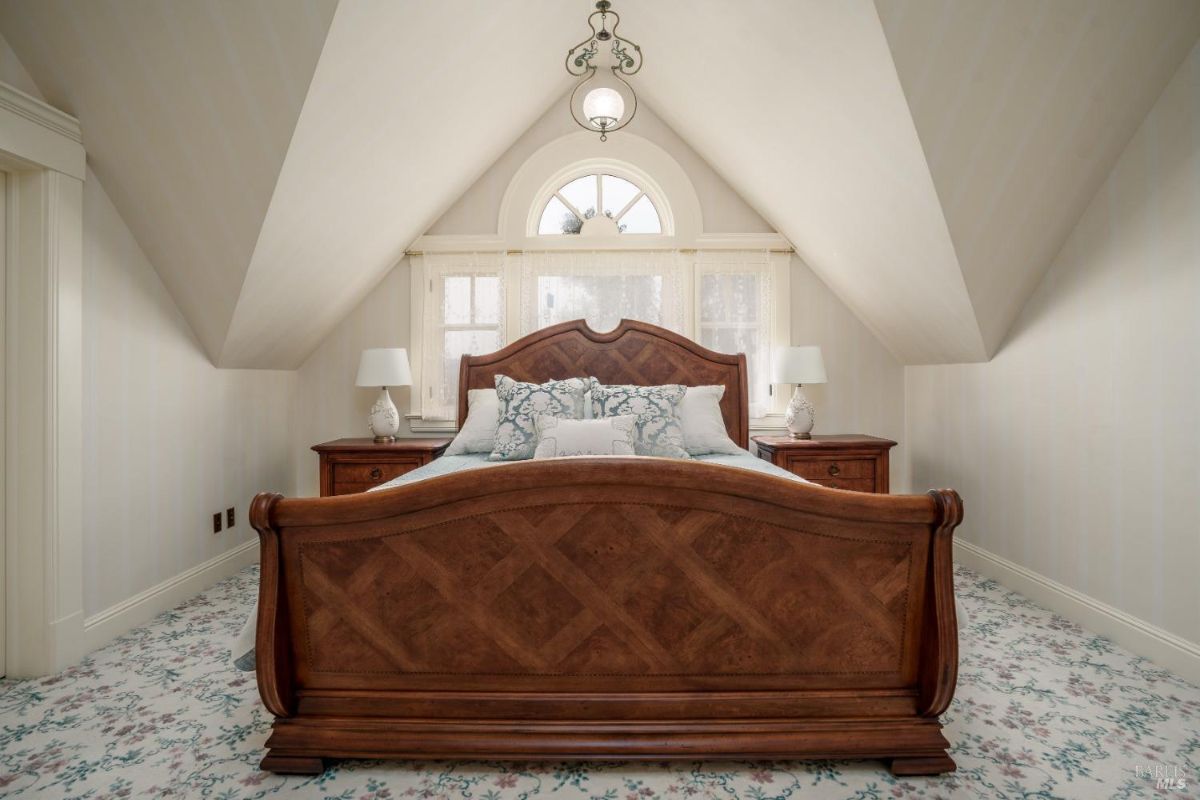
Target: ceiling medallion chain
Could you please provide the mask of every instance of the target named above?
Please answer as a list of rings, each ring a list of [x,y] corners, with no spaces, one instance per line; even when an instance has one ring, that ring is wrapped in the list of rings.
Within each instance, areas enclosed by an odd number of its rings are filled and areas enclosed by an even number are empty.
[[[572,76],[581,78],[570,96],[570,111],[573,118],[584,129],[600,133],[600,141],[607,141],[607,134],[625,127],[635,116],[637,108],[637,96],[625,77],[635,75],[642,67],[641,47],[616,33],[621,17],[613,11],[609,0],[598,0],[595,5],[596,9],[587,19],[592,34],[569,50],[566,59],[566,69]],[[611,62],[602,66],[611,73],[613,81],[609,82],[596,61],[597,57],[606,58],[601,54],[602,46],[610,44]],[[630,98],[630,110],[626,116],[626,93]],[[577,101],[584,86],[589,88],[583,93],[582,102]]]

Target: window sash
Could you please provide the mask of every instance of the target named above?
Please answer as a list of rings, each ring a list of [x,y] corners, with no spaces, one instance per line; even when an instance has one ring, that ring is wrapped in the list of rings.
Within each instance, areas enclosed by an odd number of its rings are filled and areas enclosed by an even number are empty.
[[[790,254],[762,250],[696,251],[571,250],[557,251],[430,253],[413,256],[413,276],[414,346],[422,351],[416,360],[422,365],[413,411],[434,427],[453,424],[457,409],[458,358],[446,355],[447,333],[473,331],[486,332],[499,348],[544,326],[582,315],[569,308],[547,316],[539,294],[539,277],[621,276],[633,279],[656,276],[660,281],[661,317],[645,320],[688,336],[708,348],[720,351],[722,342],[736,341],[758,331],[747,351],[751,419],[758,419],[781,412],[779,399],[770,392],[769,369],[772,346],[790,344],[787,310],[778,306],[788,303]],[[456,277],[489,278],[498,280],[497,314],[484,323],[478,318],[479,306],[473,298],[466,321],[449,322],[445,318],[445,279]],[[753,312],[726,301],[716,318],[704,306],[705,277],[754,275],[757,294]],[[612,328],[621,317],[640,317],[625,307],[617,307],[603,315],[582,314],[596,330]]]
[[[424,317],[420,415],[425,420],[454,420],[457,413],[457,403],[460,351],[475,354],[494,351],[506,343],[505,275],[503,253],[465,253],[461,254],[431,254],[423,257]],[[447,285],[457,279],[467,279],[468,299],[465,320],[458,316],[452,321],[447,319]],[[481,280],[496,281],[494,311],[486,313],[480,297]],[[473,344],[464,343],[452,349],[446,343],[455,338],[465,340],[476,339]],[[454,336],[454,334],[477,334],[477,337]]]

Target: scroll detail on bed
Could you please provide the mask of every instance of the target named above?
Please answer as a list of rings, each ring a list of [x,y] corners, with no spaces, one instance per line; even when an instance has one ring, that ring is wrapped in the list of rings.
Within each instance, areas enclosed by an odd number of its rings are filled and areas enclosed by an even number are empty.
[[[604,457],[526,462],[455,474],[368,494],[311,500],[259,495],[250,516],[262,539],[262,580],[257,638],[257,674],[263,700],[276,718],[263,767],[280,772],[316,772],[329,757],[542,759],[887,758],[898,775],[953,770],[937,717],[950,703],[957,671],[957,639],[951,578],[951,535],[963,508],[952,490],[907,497],[843,492],[700,462]],[[536,333],[492,356],[464,358],[460,392],[485,383],[496,370],[534,381],[564,376],[574,363],[608,383],[643,375],[695,385],[714,383],[704,364],[733,368],[724,378],[736,405],[725,418],[734,441],[745,441],[745,360],[710,352],[653,326],[627,322],[610,334],[595,334],[578,322]]]

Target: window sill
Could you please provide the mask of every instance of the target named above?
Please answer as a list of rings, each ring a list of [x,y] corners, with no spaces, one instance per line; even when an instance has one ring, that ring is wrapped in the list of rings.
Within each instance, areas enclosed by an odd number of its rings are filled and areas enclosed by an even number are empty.
[[[452,434],[456,433],[458,429],[456,423],[450,420],[436,420],[426,419],[418,415],[410,414],[405,416],[411,432],[416,433],[447,434]]]

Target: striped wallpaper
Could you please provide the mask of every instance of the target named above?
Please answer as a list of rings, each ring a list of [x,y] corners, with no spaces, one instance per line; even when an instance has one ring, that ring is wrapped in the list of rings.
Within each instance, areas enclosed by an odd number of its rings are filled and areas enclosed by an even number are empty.
[[[290,418],[296,378],[291,372],[215,369],[174,302],[95,176],[89,172],[83,188],[83,241],[84,437],[83,442],[84,612],[89,617],[253,538],[247,518],[250,498],[259,490],[290,492]],[[237,527],[213,535],[210,517],[230,506],[237,507]]]
[[[985,549],[1196,643],[1200,640],[1200,338],[1200,59],[1200,44],[1190,53],[1088,207],[995,358],[987,364],[906,368],[909,443],[915,485],[951,485],[962,492],[967,508],[961,536]]]

